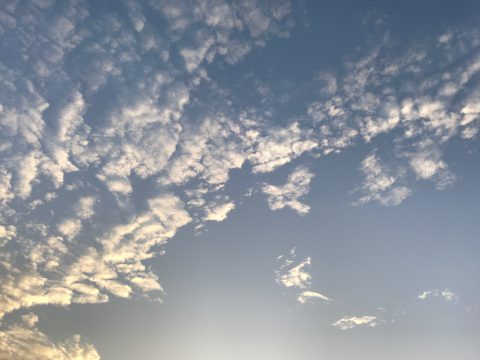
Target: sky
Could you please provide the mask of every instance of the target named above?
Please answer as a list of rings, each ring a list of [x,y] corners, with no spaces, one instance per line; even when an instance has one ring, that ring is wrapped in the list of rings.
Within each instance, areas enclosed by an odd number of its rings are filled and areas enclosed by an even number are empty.
[[[449,359],[476,360],[480,358],[480,36],[480,2],[472,0],[336,0],[144,0],[140,1],[8,0],[0,3],[0,360],[118,360],[141,359],[188,360]]]

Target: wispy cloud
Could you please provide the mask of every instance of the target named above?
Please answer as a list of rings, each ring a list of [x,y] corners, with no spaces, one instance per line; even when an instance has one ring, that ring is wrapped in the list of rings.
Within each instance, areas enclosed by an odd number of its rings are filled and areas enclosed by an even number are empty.
[[[440,297],[444,299],[446,301],[453,301],[455,302],[459,300],[459,296],[454,293],[448,289],[441,290],[437,289],[433,289],[435,290],[430,290],[424,291],[417,296],[418,299],[422,300],[426,300],[427,298],[436,297]]]
[[[340,319],[333,323],[332,325],[337,328],[341,330],[349,330],[361,326],[365,326],[374,328],[379,324],[378,320],[376,316],[347,316]]]
[[[332,301],[334,301],[333,300],[326,296],[315,291],[311,291],[305,290],[307,291],[303,291],[298,295],[297,300],[302,304],[304,304],[310,302],[315,302],[316,300],[320,300],[324,301],[328,303]]]
[[[293,287],[304,289],[310,285],[311,279],[311,275],[307,272],[306,267],[309,267],[311,264],[311,259],[309,256],[297,265],[286,269],[285,268],[278,272],[277,282],[288,288]]]
[[[310,257],[305,258],[302,262],[296,262],[296,248],[292,248],[288,254],[279,256],[277,260],[281,261],[280,269],[276,271],[276,279],[277,283],[285,287],[285,288],[294,290],[297,294],[296,300],[301,304],[312,303],[318,300],[328,303],[332,302],[332,299],[316,291],[312,290],[312,285],[311,283],[312,277],[309,271],[312,261]]]

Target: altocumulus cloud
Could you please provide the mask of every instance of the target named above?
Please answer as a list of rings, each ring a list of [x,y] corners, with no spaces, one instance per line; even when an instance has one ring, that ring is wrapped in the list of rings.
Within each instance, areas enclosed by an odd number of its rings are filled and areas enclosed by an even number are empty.
[[[215,113],[193,125],[186,118],[185,109],[201,81],[209,82],[204,66],[218,57],[233,65],[255,47],[264,45],[269,38],[288,35],[291,25],[289,0],[267,4],[253,1],[248,3],[159,1],[123,2],[114,7],[93,10],[93,2],[83,1],[15,1],[2,4],[0,13],[1,57],[0,126],[1,130],[0,217],[1,254],[0,317],[17,309],[48,304],[66,306],[73,303],[104,303],[111,295],[125,298],[163,291],[157,277],[141,262],[156,255],[155,249],[173,236],[178,228],[196,220],[223,220],[234,206],[233,202],[218,202],[230,168],[239,168],[246,159],[258,163],[258,171],[267,172],[297,156],[308,148],[260,156],[251,148],[272,141],[290,150],[292,142],[302,147],[303,134],[299,128],[289,139],[289,130],[279,129],[261,137],[262,125],[253,119],[236,120]],[[2,357],[77,359],[97,359],[98,355],[92,346],[81,343],[78,336],[56,345],[35,328],[22,325],[4,326],[1,331]],[[135,210],[132,200],[138,196],[131,177],[143,180],[153,178],[158,185],[152,197],[142,198],[144,208]],[[196,203],[189,201],[187,188],[182,188],[187,199],[169,191],[195,178],[200,179],[199,189],[207,189]],[[165,20],[162,27],[147,21],[145,12],[154,12]],[[149,65],[152,58],[160,65],[155,67]]]
[[[309,192],[309,185],[314,175],[314,174],[307,169],[302,167],[298,167],[288,177],[287,181],[284,185],[276,186],[267,184],[262,187],[262,191],[267,195],[267,201],[271,210],[278,210],[287,207],[289,207],[298,213],[304,215],[308,213],[310,209],[309,205],[301,202],[301,198]]]
[[[113,296],[125,298],[144,296],[159,300],[163,291],[157,276],[145,264],[183,225],[224,220],[237,203],[224,192],[232,170],[250,163],[253,177],[269,173],[306,155],[322,156],[343,151],[361,141],[371,143],[381,134],[391,136],[395,145],[386,152],[369,154],[359,166],[366,179],[357,189],[359,205],[374,201],[384,205],[398,205],[412,194],[411,185],[414,181],[431,181],[440,190],[452,185],[456,179],[442,155],[452,138],[467,142],[474,140],[479,130],[479,33],[466,29],[453,29],[427,42],[399,51],[388,36],[346,59],[342,75],[320,73],[315,82],[328,84],[316,100],[304,104],[304,112],[280,126],[256,111],[234,111],[228,106],[232,102],[207,71],[215,61],[233,66],[254,49],[264,46],[272,37],[287,37],[293,24],[290,0],[233,2],[146,0],[123,2],[93,11],[93,1],[11,1],[0,6],[0,259],[0,316],[37,305],[67,306],[73,303],[105,303]],[[77,337],[55,344],[36,328],[32,316],[26,323],[0,327],[1,355],[8,359],[13,352],[26,360],[39,353],[45,358],[94,359],[99,357],[94,348]],[[300,199],[307,194],[314,173],[301,165],[279,186],[264,184],[262,189],[272,210],[288,207],[306,215],[310,207]],[[298,301],[329,298],[310,289],[309,258],[278,276],[282,285],[301,289]],[[374,323],[375,319],[351,317],[337,323],[339,328]],[[205,91],[227,105],[214,107],[206,105],[200,94]],[[161,25],[147,21],[149,11],[164,20]],[[394,167],[384,164],[394,158]]]

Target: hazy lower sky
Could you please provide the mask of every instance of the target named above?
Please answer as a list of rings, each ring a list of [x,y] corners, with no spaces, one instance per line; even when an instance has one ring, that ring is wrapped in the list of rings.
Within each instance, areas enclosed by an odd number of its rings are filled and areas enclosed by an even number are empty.
[[[0,360],[125,360],[136,359],[189,360],[425,360],[479,360],[480,348],[480,2],[472,0],[304,0],[114,0],[4,0],[0,6]]]

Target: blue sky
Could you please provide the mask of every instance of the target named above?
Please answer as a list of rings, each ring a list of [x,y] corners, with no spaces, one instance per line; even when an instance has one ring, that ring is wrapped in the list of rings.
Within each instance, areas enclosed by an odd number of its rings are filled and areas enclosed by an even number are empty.
[[[356,1],[224,0],[66,1],[6,1],[0,9],[0,359],[173,359],[178,360],[255,359],[445,359],[476,360],[480,356],[479,217],[480,42],[479,3],[474,1]]]

